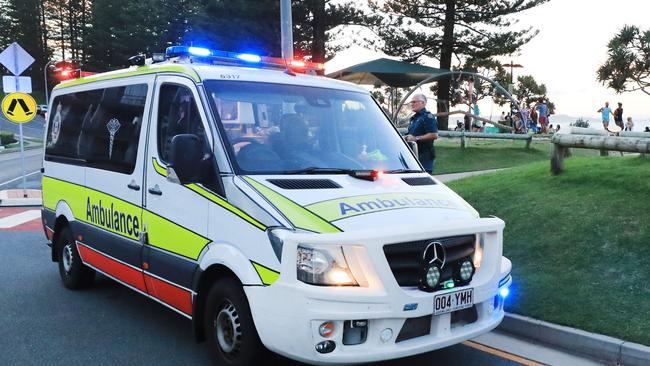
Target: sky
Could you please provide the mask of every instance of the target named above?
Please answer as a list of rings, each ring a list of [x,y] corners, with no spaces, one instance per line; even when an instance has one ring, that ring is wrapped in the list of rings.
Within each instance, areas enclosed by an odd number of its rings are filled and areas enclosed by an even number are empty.
[[[515,62],[523,65],[524,69],[515,69],[515,76],[522,74],[530,74],[547,86],[549,96],[556,104],[558,113],[576,116],[597,117],[596,110],[608,100],[612,106],[621,101],[626,114],[645,118],[650,117],[650,96],[641,92],[617,94],[596,81],[596,71],[607,59],[607,44],[625,24],[640,26],[643,29],[650,29],[650,1],[646,0],[551,0],[550,2],[528,11],[519,17],[521,25],[529,25],[540,30],[539,35],[521,49],[521,55],[512,57]]]
[[[511,60],[525,67],[514,71],[515,77],[522,74],[534,76],[538,82],[546,84],[549,97],[557,105],[556,113],[580,117],[599,117],[597,110],[608,100],[613,107],[618,102],[622,102],[626,116],[633,116],[637,119],[650,120],[650,96],[640,92],[617,94],[596,81],[596,71],[607,59],[607,44],[625,24],[640,26],[643,29],[650,29],[650,0],[550,0],[550,2],[517,15],[520,23],[514,26],[518,28],[532,27],[539,30],[539,34],[529,43],[522,48],[519,54],[503,57],[502,61],[507,64]],[[333,69],[373,59],[372,53],[357,49],[334,60],[330,66]],[[487,112],[488,106],[482,108],[482,114]],[[438,66],[436,60],[430,66]],[[495,107],[494,114],[499,107]]]

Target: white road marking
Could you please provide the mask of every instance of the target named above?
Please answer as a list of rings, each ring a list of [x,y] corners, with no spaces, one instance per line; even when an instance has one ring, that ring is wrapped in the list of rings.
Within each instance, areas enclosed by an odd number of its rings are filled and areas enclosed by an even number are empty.
[[[22,176],[15,178],[11,180],[0,183],[0,187],[5,185],[19,180],[22,179]],[[27,177],[36,174],[40,172],[40,168],[39,170],[26,174],[25,177]]]
[[[0,218],[0,229],[5,229],[14,227],[33,220],[40,218],[41,214],[40,210],[28,210],[23,212],[2,218]]]

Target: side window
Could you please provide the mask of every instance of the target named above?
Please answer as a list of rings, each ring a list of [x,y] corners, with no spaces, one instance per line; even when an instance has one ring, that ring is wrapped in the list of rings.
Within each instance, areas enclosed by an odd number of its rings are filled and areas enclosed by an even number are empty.
[[[79,154],[79,139],[81,132],[82,126],[91,116],[97,102],[101,98],[102,90],[91,91],[62,95],[55,98],[53,102],[53,109],[50,114],[48,131],[46,143],[46,157],[60,157],[82,160],[85,158]]]
[[[171,142],[174,136],[181,134],[194,134],[203,140],[206,148],[208,147],[206,135],[194,97],[190,89],[184,86],[173,84],[162,84],[160,91],[160,95],[158,111],[158,150],[160,158],[164,162],[168,162],[171,150]]]
[[[124,173],[132,173],[135,166],[140,133],[148,87],[145,83],[69,94],[58,97],[53,101],[53,111],[47,136],[46,155],[50,157],[74,158],[85,162],[87,166]]]

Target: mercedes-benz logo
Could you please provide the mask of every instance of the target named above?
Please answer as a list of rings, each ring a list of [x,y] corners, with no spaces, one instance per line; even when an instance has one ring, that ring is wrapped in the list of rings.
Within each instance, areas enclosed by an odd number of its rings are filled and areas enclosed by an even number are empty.
[[[432,241],[426,247],[422,254],[422,259],[424,264],[437,264],[439,268],[443,268],[445,264],[446,260],[446,250],[444,246],[440,242],[436,241]]]

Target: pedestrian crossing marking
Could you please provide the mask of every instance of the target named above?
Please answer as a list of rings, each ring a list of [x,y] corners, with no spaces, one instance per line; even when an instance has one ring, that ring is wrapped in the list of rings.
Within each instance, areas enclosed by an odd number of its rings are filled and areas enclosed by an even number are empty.
[[[2,218],[0,218],[0,229],[5,229],[14,227],[36,219],[41,217],[40,210],[28,210],[23,212]]]
[[[16,209],[5,208],[0,210],[0,230],[22,230],[20,229],[28,230],[40,226],[41,213],[39,209],[29,209],[25,210],[16,208]],[[31,225],[35,223],[37,225]]]

